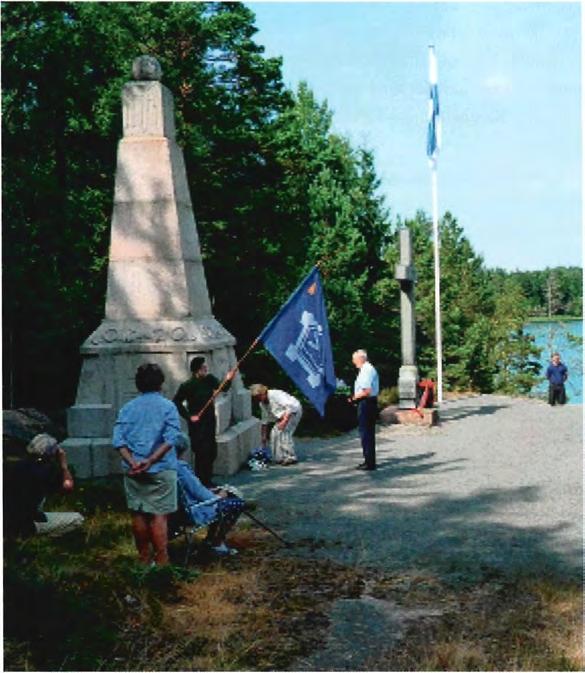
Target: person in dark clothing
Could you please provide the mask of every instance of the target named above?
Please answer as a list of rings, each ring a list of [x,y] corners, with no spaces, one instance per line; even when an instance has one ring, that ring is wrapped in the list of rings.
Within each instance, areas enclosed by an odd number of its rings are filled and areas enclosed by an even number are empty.
[[[558,404],[562,405],[566,403],[566,399],[565,382],[568,377],[568,369],[561,361],[559,353],[552,353],[551,362],[547,368],[546,372],[546,376],[549,382],[549,394],[548,401],[551,406]]]
[[[35,436],[27,446],[25,457],[18,461],[5,463],[3,469],[3,506],[4,534],[5,538],[24,537],[39,534],[58,536],[76,528],[83,523],[83,516],[76,512],[43,512],[45,497],[58,492],[71,492],[74,487],[74,481],[68,467],[65,451],[61,448],[55,438],[43,433]]]
[[[191,447],[195,455],[195,473],[205,487],[209,487],[214,485],[212,481],[213,464],[217,456],[216,427],[216,420],[214,404],[210,404],[201,416],[199,414],[209,399],[215,396],[220,385],[219,379],[209,373],[205,358],[197,356],[193,358],[190,364],[192,375],[190,379],[181,384],[173,400],[176,405],[180,415],[187,421]],[[228,383],[223,390],[227,390],[236,372],[235,368],[227,373],[225,379]]]
[[[357,404],[359,432],[362,446],[364,461],[356,467],[356,469],[370,471],[376,470],[376,456],[375,433],[377,414],[377,397],[379,393],[379,379],[377,371],[369,362],[367,352],[360,348],[352,354],[352,362],[359,372],[354,384],[354,394],[347,400],[353,404]]]

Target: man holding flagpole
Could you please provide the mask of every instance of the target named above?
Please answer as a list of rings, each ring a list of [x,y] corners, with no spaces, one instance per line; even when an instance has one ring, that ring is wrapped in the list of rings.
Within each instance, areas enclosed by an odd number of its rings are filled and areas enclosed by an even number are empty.
[[[315,265],[252,344],[230,373],[235,373],[241,363],[259,343],[263,344],[307,399],[323,418],[327,399],[335,391],[337,381],[334,370],[332,349],[324,297],[319,268]],[[271,420],[277,421],[270,438],[276,440],[280,435],[278,454],[272,458],[286,460],[287,465],[296,462],[292,435],[301,417],[302,409],[300,402],[283,391],[269,390],[263,384],[257,384],[251,388],[251,395],[261,402],[261,409],[266,411],[263,415],[263,427]],[[213,401],[215,395],[225,384],[221,384],[195,418],[200,418]]]

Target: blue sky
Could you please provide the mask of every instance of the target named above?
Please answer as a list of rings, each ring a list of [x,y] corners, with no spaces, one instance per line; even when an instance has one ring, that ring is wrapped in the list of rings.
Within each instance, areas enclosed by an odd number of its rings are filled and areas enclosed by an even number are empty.
[[[384,196],[393,216],[411,217],[420,208],[431,214],[430,174],[425,154],[428,88],[428,44],[435,44],[438,61],[443,143],[438,166],[439,212],[449,210],[457,217],[477,253],[483,256],[487,266],[526,270],[550,266],[582,264],[581,223],[581,144],[580,79],[581,57],[580,8],[578,3],[427,3],[346,2],[255,3],[245,3],[256,13],[257,42],[265,46],[267,56],[282,56],[285,83],[294,88],[301,79],[307,81],[319,100],[326,100],[334,113],[334,130],[348,137],[355,144],[373,149]]]

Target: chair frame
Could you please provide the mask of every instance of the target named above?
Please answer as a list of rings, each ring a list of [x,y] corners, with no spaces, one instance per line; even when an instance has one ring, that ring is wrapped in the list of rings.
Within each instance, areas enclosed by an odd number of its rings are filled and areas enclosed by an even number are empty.
[[[206,528],[217,520],[217,516],[212,520],[204,524],[196,524],[192,521],[186,504],[187,500],[184,490],[178,479],[177,482],[177,490],[179,507],[177,512],[183,520],[179,525],[179,531],[182,532],[185,538],[186,548],[185,556],[183,564],[186,566],[193,552],[193,548],[195,545],[195,534],[200,530]],[[215,498],[212,500],[208,500],[197,503],[196,507],[209,505],[214,503],[218,500]]]

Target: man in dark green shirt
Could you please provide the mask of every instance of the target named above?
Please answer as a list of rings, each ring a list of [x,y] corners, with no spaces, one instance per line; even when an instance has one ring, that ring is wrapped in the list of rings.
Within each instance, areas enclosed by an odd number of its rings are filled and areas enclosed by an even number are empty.
[[[187,420],[192,451],[195,455],[195,474],[206,487],[212,486],[213,464],[217,456],[216,427],[216,421],[214,404],[209,404],[203,414],[199,415],[206,403],[217,394],[220,384],[219,380],[209,372],[204,357],[194,357],[190,364],[192,375],[190,379],[181,384],[173,400],[176,405],[181,416]],[[226,375],[227,384],[222,390],[228,390],[236,370],[232,369]]]

